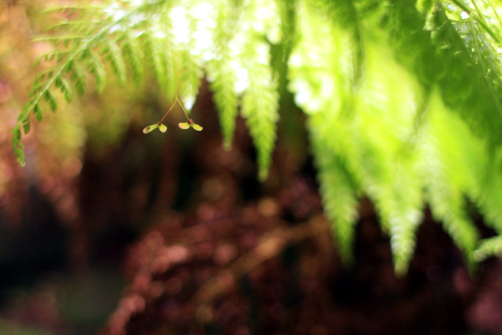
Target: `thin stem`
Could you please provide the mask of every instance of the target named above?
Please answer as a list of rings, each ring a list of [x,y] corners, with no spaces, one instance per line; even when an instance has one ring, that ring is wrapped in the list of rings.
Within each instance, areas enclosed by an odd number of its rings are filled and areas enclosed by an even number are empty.
[[[172,105],[159,122],[160,123],[164,122],[163,121],[169,113],[174,107],[176,104],[177,103],[179,104],[183,111],[188,121],[190,120],[187,114],[187,113],[179,99],[177,93],[175,99],[175,100]]]
[[[187,119],[188,122],[190,120],[185,109],[184,108],[182,104],[179,100],[177,95],[176,94],[176,99],[181,107]]]
[[[172,105],[162,118],[159,122],[162,123],[163,121],[169,113],[174,107],[177,101],[177,96],[175,101],[174,101]]]
[[[474,0],[471,0],[471,2],[473,5],[478,14],[479,18],[479,20],[485,22],[483,23],[487,24],[482,13]]]
[[[462,8],[462,9],[468,13],[470,13],[471,9],[463,3],[461,1],[453,0],[452,0],[456,5]]]

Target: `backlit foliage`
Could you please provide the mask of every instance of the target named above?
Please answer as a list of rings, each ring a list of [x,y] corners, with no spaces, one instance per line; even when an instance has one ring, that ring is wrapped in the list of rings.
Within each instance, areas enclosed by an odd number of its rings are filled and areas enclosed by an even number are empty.
[[[155,75],[162,94],[172,102],[178,95],[188,111],[194,103],[203,73],[207,74],[218,110],[225,148],[230,148],[239,110],[245,119],[256,148],[258,176],[262,181],[267,178],[277,135],[281,92],[278,73],[287,73],[287,87],[306,114],[308,130],[326,215],[331,221],[342,259],[347,263],[351,261],[358,202],[362,196],[370,197],[379,214],[382,230],[390,235],[396,273],[405,273],[414,251],[416,234],[426,205],[462,251],[468,265],[501,251],[502,245],[498,237],[482,242],[466,208],[466,202],[474,203],[484,216],[485,224],[502,234],[502,176],[501,172],[502,116],[502,68],[501,64],[502,36],[501,6],[489,0],[385,0],[225,0],[213,1],[191,0],[147,0],[83,5],[50,9],[61,18],[40,41],[51,44],[53,49],[39,60],[45,66],[36,79],[28,101],[13,131],[13,147],[20,163],[24,163],[22,132],[29,133],[31,112],[40,122],[47,107],[57,111],[61,97],[69,102],[87,90],[92,79],[97,91],[104,90],[109,66],[122,84],[131,78],[140,84],[147,64]]]

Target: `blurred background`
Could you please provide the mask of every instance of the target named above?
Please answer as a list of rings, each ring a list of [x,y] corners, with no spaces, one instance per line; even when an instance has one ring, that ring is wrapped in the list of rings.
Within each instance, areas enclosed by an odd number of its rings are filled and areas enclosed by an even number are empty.
[[[145,137],[143,127],[156,121],[170,105],[160,99],[154,80],[145,79],[139,87],[133,84],[120,88],[111,74],[104,94],[90,93],[54,114],[47,113],[43,122],[32,125],[34,129],[25,138],[27,167],[20,168],[11,149],[10,135],[34,79],[34,60],[48,50],[44,44],[31,42],[35,32],[48,23],[41,21],[42,1],[8,1],[0,5],[0,334],[240,334],[500,334],[502,323],[502,267],[498,259],[488,259],[471,277],[457,248],[426,208],[418,234],[417,248],[408,275],[398,279],[394,273],[389,240],[381,231],[372,203],[367,198],[360,201],[353,267],[342,267],[322,207],[304,125],[304,113],[293,107],[287,120],[282,121],[269,179],[258,183],[253,144],[243,120],[239,118],[232,150],[223,151],[218,119],[207,82],[203,81],[191,115],[204,129],[201,133],[177,129],[183,113],[177,106],[166,119],[167,133],[154,132]],[[477,217],[478,228],[487,235],[491,234]]]

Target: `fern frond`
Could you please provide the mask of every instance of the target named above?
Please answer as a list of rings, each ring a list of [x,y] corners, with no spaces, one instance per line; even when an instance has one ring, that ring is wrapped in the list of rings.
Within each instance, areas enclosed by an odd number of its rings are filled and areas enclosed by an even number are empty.
[[[216,16],[216,23],[213,34],[214,36],[214,48],[216,52],[215,58],[209,62],[207,68],[209,80],[211,81],[211,88],[214,94],[214,99],[218,112],[220,122],[220,126],[223,134],[223,146],[227,151],[231,148],[233,136],[235,128],[235,119],[238,113],[238,100],[235,88],[237,80],[234,68],[232,68],[232,50],[235,49],[235,36],[238,29],[238,22],[239,18],[242,13],[242,6],[240,6],[233,0],[221,0],[218,6],[218,12]]]
[[[499,146],[502,142],[502,136],[498,129],[502,128],[501,97],[502,89],[500,83],[500,60],[495,52],[500,46],[492,34],[500,36],[499,30],[494,29],[493,20],[486,20],[479,15],[475,9],[461,1],[419,1],[417,8],[422,12],[411,10],[413,1],[409,0],[402,1],[392,0],[389,9],[387,24],[393,44],[399,55],[399,60],[415,72],[423,85],[429,86],[435,82],[439,85],[445,104],[464,118],[478,136],[486,137],[492,145]],[[484,11],[482,16],[489,17]]]
[[[56,12],[56,13],[72,15],[76,14],[76,12],[80,12],[80,17],[83,17],[87,15],[93,15],[96,13],[102,13],[108,7],[104,6],[100,6],[99,4],[93,4],[88,6],[84,5],[72,5],[74,6],[68,4],[63,7],[50,7],[43,10],[41,14],[46,14]]]
[[[67,79],[62,76],[60,76],[56,78],[55,83],[55,87],[60,88],[62,94],[63,93],[65,97],[65,99],[69,104],[72,100],[74,95],[73,90],[70,84],[67,80]],[[27,133],[26,130],[25,133]]]
[[[446,109],[440,100],[436,92],[431,99],[430,127],[425,146],[427,153],[427,163],[424,169],[428,199],[434,219],[442,222],[444,229],[450,235],[457,246],[462,252],[468,265],[473,265],[472,254],[478,242],[479,237],[476,227],[465,212],[465,196],[469,196],[475,201],[481,189],[478,185],[482,181],[483,171],[485,165],[482,158],[485,154],[483,144],[478,140],[474,139],[468,128],[461,120]]]
[[[177,84],[180,94],[183,98],[183,101],[188,113],[193,105],[197,96],[202,74],[200,63],[197,59],[197,57],[190,52],[188,48],[183,50],[179,50],[178,55],[177,70],[178,68]]]
[[[318,169],[318,177],[324,210],[332,225],[333,232],[337,242],[342,262],[347,265],[351,264],[353,260],[353,247],[355,232],[355,226],[358,215],[357,208],[358,204],[357,193],[358,188],[353,179],[353,175],[349,172],[335,152],[330,144],[334,141],[332,128],[328,118],[331,111],[315,113],[309,117],[310,138],[312,143],[312,149],[315,159],[315,164]]]
[[[355,92],[353,85],[355,77],[351,67],[346,65],[345,61],[352,62],[352,49],[343,48],[351,41],[352,35],[340,30],[331,20],[326,11],[321,9],[327,4],[322,2],[319,7],[309,1],[299,2],[299,10],[297,14],[297,23],[300,40],[292,52],[291,61],[291,88],[297,91],[297,101],[308,115],[308,126],[314,161],[317,168],[321,194],[325,211],[332,224],[333,233],[337,241],[342,261],[348,265],[352,260],[352,252],[357,216],[358,196],[360,192],[363,167],[360,160],[362,144],[355,135],[359,133],[354,119],[345,118],[347,114],[353,114],[354,108],[353,100]],[[321,42],[330,38],[329,48]]]
[[[12,138],[11,142],[14,153],[17,158],[18,161],[21,166],[24,166],[25,164],[24,146],[21,141],[21,125],[19,122],[12,131]],[[30,121],[28,120],[23,123],[23,128],[29,130],[30,125]]]
[[[149,64],[162,90],[165,94],[168,100],[174,100],[176,95],[175,88],[176,77],[175,75],[173,59],[175,51],[174,44],[174,40],[172,32],[173,28],[170,15],[173,3],[166,2],[165,6],[157,7],[154,15],[149,18],[141,28],[141,33],[138,37],[140,42],[140,49],[144,50],[143,56]]]
[[[463,205],[465,205],[461,199],[461,194],[457,193],[452,193],[453,190],[443,189],[430,185],[428,194],[432,212],[434,218],[442,223],[444,229],[452,238],[454,242],[462,252],[469,266],[473,266],[472,253],[478,241],[478,233],[475,226],[464,212]]]
[[[64,30],[79,34],[86,35],[94,31],[98,27],[102,26],[103,22],[99,21],[84,20],[80,21],[70,21],[62,22],[52,25],[47,28],[47,31],[52,32],[56,32]]]
[[[248,66],[249,84],[242,98],[242,108],[241,112],[247,123],[257,151],[258,178],[262,181],[266,180],[271,162],[271,157],[273,149],[275,145],[276,133],[276,123],[278,119],[277,107],[278,101],[278,95],[272,77],[272,71],[270,66],[264,61],[259,61],[260,57],[268,57],[268,46],[262,42],[255,40],[255,43],[250,43],[247,45],[255,50],[261,50],[261,55],[254,52],[246,53],[248,58],[244,61]]]
[[[484,19],[475,21],[471,18],[466,22],[458,21],[454,23],[456,30],[468,46],[475,63],[479,65],[481,69],[487,87],[496,107],[496,111],[500,119],[502,119],[502,107],[500,98],[497,94],[501,93],[502,77],[502,72],[501,61],[496,53],[493,45],[482,31],[479,25],[485,22]],[[500,41],[497,41],[498,45],[501,45]],[[494,33],[492,37],[497,37]]]
[[[456,245],[462,252],[466,261],[467,265],[472,266],[473,264],[472,253],[478,242],[478,232],[475,226],[466,214],[464,208],[465,206],[462,189],[457,188],[453,183],[445,184],[445,175],[439,176],[436,174],[440,171],[436,170],[438,167],[431,166],[429,172],[429,184],[427,189],[428,199],[431,209],[434,218],[442,223],[443,228],[451,237]]]
[[[235,84],[236,80],[235,75],[229,65],[229,59],[222,58],[224,59],[213,62],[212,71],[212,80],[211,87],[214,93],[214,100],[219,114],[220,124],[223,135],[223,145],[226,150],[230,150],[232,143],[238,109],[237,110],[238,100],[235,90]]]
[[[202,68],[202,54],[204,47],[204,41],[196,36],[200,32],[201,24],[199,19],[200,13],[198,13],[201,4],[194,1],[188,1],[185,8],[179,7],[174,8],[169,15],[172,19],[173,27],[168,27],[168,33],[170,38],[169,49],[175,82],[178,92],[181,97],[186,110],[189,114],[197,96],[203,73]],[[206,9],[207,12],[210,8],[208,3]],[[205,30],[210,27],[204,27]]]
[[[278,102],[278,96],[271,78],[272,74],[270,67],[263,64],[255,64],[250,80],[250,84],[244,94],[242,101],[242,115],[245,118],[255,145],[257,152],[258,178],[262,181],[266,180],[268,176],[268,172],[272,158],[272,152],[275,146],[276,134],[276,124],[278,120],[277,106]]]
[[[72,81],[74,81],[75,86],[79,95],[83,95],[85,91],[87,80],[84,69],[80,63],[74,62],[72,68],[73,73],[71,77]],[[70,72],[71,70],[67,71]]]
[[[403,153],[398,150],[394,152],[386,152],[386,148],[377,146],[373,150],[379,153],[377,158],[380,162],[374,171],[367,171],[363,189],[374,202],[378,213],[383,230],[389,232],[395,270],[398,275],[402,275],[406,273],[416,245],[416,231],[422,221],[423,197],[420,179],[420,158],[418,152],[409,152]]]
[[[52,91],[54,87],[60,89],[69,103],[73,98],[73,91],[69,84],[68,77],[73,81],[78,93],[83,94],[86,88],[87,76],[86,71],[95,74],[97,90],[101,92],[105,84],[105,72],[101,57],[105,57],[111,64],[121,83],[126,81],[126,67],[123,57],[123,52],[130,59],[137,82],[142,72],[141,52],[136,40],[129,28],[131,20],[145,22],[150,14],[165,4],[166,0],[159,0],[121,10],[124,15],[114,16],[113,8],[98,6],[76,6],[52,9],[51,10],[76,16],[70,20],[50,26],[50,30],[64,30],[65,35],[45,38],[38,40],[52,43],[56,49],[52,52],[42,56],[37,62],[56,62],[53,67],[37,77],[30,93],[30,99],[18,118],[18,124],[13,135],[18,136],[22,124],[25,130],[29,130],[29,115],[32,110],[40,122],[43,116],[39,103],[44,96],[52,110],[56,110],[58,106],[56,97]],[[24,156],[19,154],[22,148],[21,141],[13,138],[13,147],[19,161],[23,162]],[[141,26],[137,24],[132,27]]]
[[[115,41],[109,39],[108,44],[109,48],[109,52],[105,59],[109,60],[116,75],[117,75],[119,83],[123,86],[125,84],[127,72],[125,63],[123,58],[122,51]]]
[[[161,39],[157,37],[152,33],[148,30],[143,33],[144,45],[146,52],[147,58],[156,77],[159,84],[164,88],[168,80],[167,75],[167,70],[165,64],[162,60],[163,55],[160,49],[162,43]]]
[[[331,24],[335,25],[344,29],[350,36],[351,44],[346,46],[352,49],[352,57],[351,68],[352,74],[350,77],[352,81],[352,88],[357,89],[362,79],[364,63],[364,43],[362,33],[361,21],[360,16],[356,8],[356,3],[352,0],[341,0],[336,1],[332,0],[323,0],[321,8],[332,20]]]
[[[124,42],[122,46],[124,53],[129,59],[129,64],[130,62],[133,72],[134,81],[138,83],[143,74],[143,62],[144,56],[137,39],[135,36],[132,36],[133,32],[127,28]]]
[[[241,110],[241,114],[245,119],[257,151],[258,180],[263,181],[267,179],[269,169],[272,159],[272,153],[275,146],[276,134],[276,123],[278,122],[279,116],[277,109],[279,97],[277,90],[277,81],[273,76],[272,66],[270,64],[270,46],[266,43],[263,35],[252,25],[257,19],[256,6],[267,7],[270,12],[274,12],[277,8],[271,7],[275,4],[271,2],[258,2],[248,4],[243,13],[247,26],[243,26],[241,31],[245,31],[246,43],[243,47],[239,60],[241,62],[240,67],[247,75],[247,86],[243,94]],[[278,24],[275,21],[268,24]]]
[[[480,188],[479,195],[474,199],[479,207],[485,218],[484,222],[489,227],[493,228],[498,234],[502,234],[502,208],[500,205],[502,202],[502,177],[500,172],[502,153],[500,149],[488,151],[489,157],[487,160],[485,155],[484,159],[477,158],[477,162],[481,162],[487,167],[483,174],[480,174],[480,179],[479,184]]]
[[[160,62],[161,66],[165,69],[164,72],[165,76],[162,82],[164,86],[165,91],[167,96],[173,100],[177,93],[176,80],[176,74],[174,69],[174,65],[173,52],[174,47],[170,39],[170,34],[164,39],[165,51],[160,53]]]
[[[106,73],[104,65],[102,62],[101,58],[95,52],[91,52],[91,56],[90,57],[88,67],[91,74],[92,72],[95,76],[96,84],[96,88],[98,92],[98,93],[102,93],[104,89],[106,82]],[[70,102],[71,100],[67,101]]]

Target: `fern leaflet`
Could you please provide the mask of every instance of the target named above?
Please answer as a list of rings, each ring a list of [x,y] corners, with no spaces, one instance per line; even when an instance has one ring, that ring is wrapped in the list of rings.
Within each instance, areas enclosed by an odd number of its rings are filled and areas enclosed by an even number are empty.
[[[53,9],[50,11],[58,11],[63,15],[75,15],[71,20],[56,24],[49,28],[54,32],[64,30],[66,35],[39,39],[53,44],[55,50],[41,57],[39,62],[56,62],[51,69],[38,76],[30,93],[30,99],[19,116],[17,125],[13,129],[12,146],[20,164],[24,165],[23,145],[21,141],[21,127],[25,132],[30,130],[30,121],[29,114],[33,111],[39,121],[43,118],[40,102],[43,97],[54,112],[58,107],[57,100],[52,90],[57,87],[64,93],[66,101],[70,102],[73,98],[73,92],[69,83],[68,78],[73,82],[79,94],[84,94],[86,87],[87,79],[86,70],[95,76],[98,91],[102,91],[105,84],[105,71],[101,59],[103,57],[110,62],[121,83],[126,81],[126,67],[123,57],[124,49],[126,55],[130,58],[136,78],[140,77],[142,64],[140,50],[132,31],[129,27],[130,20],[146,22],[149,13],[159,9],[166,1],[152,1],[135,7],[128,8],[124,15],[114,15],[118,8],[95,6],[77,6]]]

